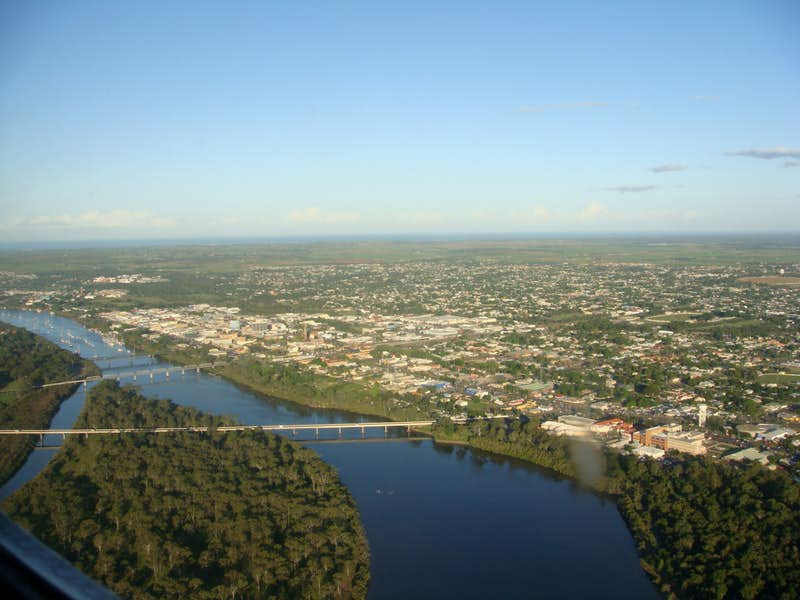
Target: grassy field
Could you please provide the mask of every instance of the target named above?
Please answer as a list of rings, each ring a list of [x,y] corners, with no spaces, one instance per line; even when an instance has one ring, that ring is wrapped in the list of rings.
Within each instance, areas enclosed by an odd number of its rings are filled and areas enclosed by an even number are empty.
[[[150,273],[181,272],[194,275],[241,272],[265,266],[315,264],[392,263],[412,261],[486,261],[529,264],[570,262],[584,264],[641,263],[714,265],[800,262],[800,235],[780,237],[756,236],[719,236],[702,238],[604,237],[531,239],[420,241],[322,241],[318,242],[209,245],[178,245],[126,248],[7,251],[0,252],[0,271],[36,274],[40,276],[74,274],[81,277],[102,274],[141,272]]]
[[[745,277],[738,280],[743,283],[752,283],[771,286],[800,286],[800,277],[776,276],[760,276],[758,277]]]
[[[648,321],[662,322],[666,323],[691,321],[692,318],[700,314],[695,312],[682,312],[680,313],[672,313],[652,316],[647,318]]]
[[[781,385],[796,385],[800,384],[800,374],[794,373],[770,373],[766,374],[760,375],[757,380],[759,384],[766,384],[773,383]]]

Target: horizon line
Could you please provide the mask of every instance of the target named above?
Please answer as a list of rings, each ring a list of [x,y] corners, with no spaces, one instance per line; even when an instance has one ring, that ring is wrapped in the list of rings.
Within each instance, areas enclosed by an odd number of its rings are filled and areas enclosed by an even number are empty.
[[[197,246],[217,246],[253,244],[258,245],[274,243],[281,244],[353,242],[421,242],[488,241],[529,241],[539,239],[556,240],[633,238],[646,239],[679,239],[757,237],[772,235],[784,237],[800,236],[800,230],[736,230],[718,231],[627,231],[581,232],[570,231],[556,232],[497,232],[421,233],[330,234],[287,235],[198,236],[149,238],[104,238],[69,240],[25,240],[0,242],[0,252],[30,251],[37,250],[122,248],[129,247]]]

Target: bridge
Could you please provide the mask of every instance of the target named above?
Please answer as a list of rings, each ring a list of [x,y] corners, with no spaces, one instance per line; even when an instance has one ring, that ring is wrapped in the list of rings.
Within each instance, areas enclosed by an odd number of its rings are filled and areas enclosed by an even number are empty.
[[[413,429],[432,425],[435,420],[415,421],[359,422],[336,423],[294,424],[243,425],[221,426],[155,427],[143,428],[113,428],[51,429],[9,430],[0,430],[0,435],[33,435],[42,438],[46,435],[61,435],[63,439],[70,435],[118,435],[132,433],[147,433],[156,434],[160,433],[191,432],[207,433],[209,430],[221,432],[244,431],[254,431],[289,432],[296,436],[298,431],[314,431],[318,437],[320,431],[329,430],[338,430],[338,435],[342,435],[343,430],[360,430],[363,435],[367,429],[384,429],[384,433],[388,433],[389,428],[405,428],[409,434]],[[463,419],[453,421],[462,424],[467,421]]]
[[[85,387],[88,383],[105,379],[112,380],[116,380],[129,377],[136,381],[138,376],[149,376],[151,381],[156,374],[164,374],[169,378],[171,373],[180,373],[182,376],[187,371],[194,371],[199,373],[201,369],[210,369],[225,366],[226,362],[208,362],[190,365],[159,367],[145,367],[137,369],[125,371],[103,373],[102,375],[92,376],[80,379],[69,380],[42,384],[24,389],[42,389],[59,386],[81,384]]]
[[[120,353],[118,354],[114,354],[102,356],[98,355],[85,356],[86,359],[93,361],[102,361],[123,360],[127,360],[131,361],[135,359],[144,358],[153,358],[148,355],[142,354],[130,354]]]

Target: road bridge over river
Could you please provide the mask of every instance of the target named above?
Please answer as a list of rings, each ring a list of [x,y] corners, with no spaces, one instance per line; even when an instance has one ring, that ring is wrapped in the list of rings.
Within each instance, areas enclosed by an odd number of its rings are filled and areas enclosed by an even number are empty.
[[[206,362],[197,364],[178,366],[149,366],[123,371],[114,371],[106,372],[101,375],[92,376],[84,378],[47,383],[18,389],[8,390],[10,392],[16,392],[33,389],[43,389],[60,386],[81,384],[85,387],[88,383],[103,380],[119,380],[123,378],[130,378],[136,381],[139,376],[149,376],[151,380],[158,374],[163,374],[167,377],[170,377],[171,373],[179,373],[183,375],[187,372],[194,372],[198,373],[202,370],[206,370],[224,366],[228,363],[224,362]]]
[[[42,438],[46,435],[59,435],[63,437],[74,435],[114,435],[144,433],[155,434],[181,432],[191,432],[206,433],[210,430],[221,432],[244,431],[255,431],[286,432],[295,435],[301,431],[314,431],[318,437],[320,431],[331,430],[336,430],[340,436],[344,430],[360,430],[363,435],[367,429],[383,429],[384,433],[388,433],[389,428],[405,428],[408,433],[415,429],[432,425],[434,420],[420,420],[418,421],[387,421],[365,422],[282,424],[215,426],[161,427],[137,428],[87,428],[53,429],[0,430],[0,435],[33,435]],[[453,422],[462,423],[466,420],[457,420]]]

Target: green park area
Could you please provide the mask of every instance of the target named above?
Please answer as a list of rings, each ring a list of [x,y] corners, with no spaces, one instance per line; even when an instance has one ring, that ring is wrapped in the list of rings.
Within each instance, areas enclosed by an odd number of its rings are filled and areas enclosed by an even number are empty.
[[[800,385],[800,373],[767,373],[759,376],[758,377],[757,381],[762,384],[793,385]]]

